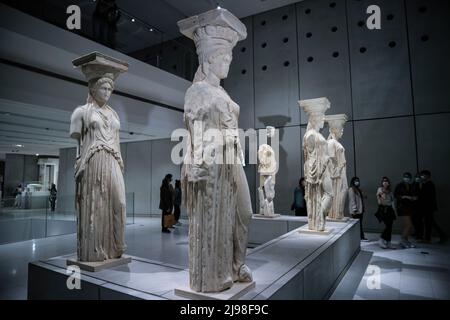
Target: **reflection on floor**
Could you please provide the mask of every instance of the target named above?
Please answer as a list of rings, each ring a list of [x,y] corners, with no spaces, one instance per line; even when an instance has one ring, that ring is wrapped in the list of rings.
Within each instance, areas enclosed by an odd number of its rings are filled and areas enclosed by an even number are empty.
[[[28,262],[39,260],[76,252],[76,235],[72,234],[10,244],[0,245],[0,299],[27,299],[27,274]],[[173,230],[171,234],[161,233],[161,220],[158,218],[135,218],[135,224],[127,226],[126,233],[126,242],[128,246],[127,253],[141,257],[165,262],[187,267],[188,265],[188,258],[187,247],[188,243],[187,236],[188,230],[186,221],[181,221],[184,225]]]
[[[45,209],[28,209],[6,208],[2,208],[0,214],[0,220],[19,219],[25,219],[29,218],[40,219],[45,219],[70,220],[75,220],[75,213],[66,213],[55,211],[53,212],[44,208]]]
[[[52,212],[49,208],[39,209],[22,209],[9,207],[9,208],[0,207],[0,244],[14,243],[20,241],[24,241],[68,234],[76,233],[76,217],[75,213],[69,211],[57,210]],[[133,224],[134,215],[132,212],[127,215],[127,224]]]
[[[450,246],[434,245],[422,245],[416,249],[381,250],[375,242],[362,243],[362,251],[336,289],[331,299],[450,299]],[[76,252],[76,236],[73,234],[3,245],[0,245],[0,299],[26,299],[27,293],[27,268],[28,262]],[[132,255],[187,267],[188,263],[187,245],[188,246],[186,221],[182,221],[183,225],[173,230],[171,234],[161,234],[161,220],[157,218],[136,218],[135,224],[127,226],[126,237],[128,248],[127,252]],[[370,289],[367,287],[376,286],[374,279],[369,273],[376,269],[372,266],[378,266],[381,272],[380,281],[380,289]],[[377,235],[370,235],[371,239],[376,239]],[[394,244],[399,239],[394,238]]]
[[[395,235],[392,242],[397,245],[395,250],[381,249],[376,241],[378,237],[375,233],[368,236],[372,241],[361,244],[361,253],[354,262],[330,298],[336,300],[348,299],[361,300],[389,300],[428,299],[450,299],[450,245],[428,244],[417,244],[417,248],[403,249],[399,248],[398,244],[400,237]]]

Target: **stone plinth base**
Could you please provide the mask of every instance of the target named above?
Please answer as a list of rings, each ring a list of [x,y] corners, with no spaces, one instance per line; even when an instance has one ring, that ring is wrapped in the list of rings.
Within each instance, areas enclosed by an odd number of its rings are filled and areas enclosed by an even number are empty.
[[[326,221],[335,222],[343,222],[345,223],[349,221],[351,219],[348,217],[344,217],[341,219],[336,219],[328,217],[327,216]]]
[[[104,260],[105,261],[93,262],[78,261],[76,257],[67,259],[67,265],[75,265],[80,267],[80,269],[91,272],[97,272],[104,269],[109,268],[115,267],[121,265],[131,263],[132,260],[131,257],[123,255],[121,258]]]
[[[234,300],[238,299],[247,293],[252,289],[255,288],[255,282],[254,281],[250,282],[235,282],[231,288],[223,291],[222,292],[212,293],[197,292],[193,290],[188,287],[175,288],[174,293],[178,296],[189,299],[198,300]]]
[[[347,269],[360,250],[360,235],[359,220],[352,219],[347,223],[339,223],[329,222],[326,227],[335,229],[329,236],[317,236],[298,233],[297,229],[307,223],[306,217],[296,217],[283,215],[277,220],[254,218],[252,222],[255,234],[270,233],[272,238],[252,250],[248,250],[246,263],[252,271],[255,287],[240,297],[239,300],[305,300],[328,299],[345,274]],[[134,300],[138,299],[153,300],[176,300],[187,299],[175,294],[175,289],[189,285],[189,272],[185,266],[177,266],[161,261],[151,260],[133,256],[131,263],[106,269],[95,273],[81,270],[81,290],[73,290],[67,286],[67,260],[76,257],[75,253],[34,262],[28,263],[28,300],[39,300],[77,299],[86,300]],[[202,297],[201,299],[217,299],[218,297]],[[280,237],[275,235],[287,229]],[[219,294],[224,298],[225,291]],[[318,279],[315,275],[320,275],[320,282]],[[233,293],[228,297],[236,297]],[[194,293],[197,300],[198,295]]]
[[[262,218],[266,218],[271,219],[277,218],[281,216],[280,214],[268,215],[258,214],[254,214],[254,217]]]
[[[296,230],[300,233],[306,234],[321,235],[328,235],[332,233],[334,229],[332,228],[325,228],[325,230],[324,231],[310,230],[308,227],[308,225],[306,225]]]

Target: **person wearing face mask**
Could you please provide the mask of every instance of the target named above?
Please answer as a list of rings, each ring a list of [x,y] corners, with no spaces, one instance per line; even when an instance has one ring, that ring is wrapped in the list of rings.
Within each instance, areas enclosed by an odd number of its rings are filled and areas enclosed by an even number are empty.
[[[402,239],[399,245],[403,248],[414,248],[415,246],[409,241],[409,237],[411,233],[413,227],[412,222],[412,218],[413,212],[416,202],[418,198],[413,189],[412,184],[412,177],[411,173],[407,172],[403,174],[403,181],[398,184],[395,189],[394,194],[396,202],[397,213],[399,217],[402,217],[403,223]]]
[[[365,196],[360,187],[360,179],[357,177],[353,177],[351,180],[349,189],[348,190],[349,207],[349,211],[353,219],[360,219],[360,236],[362,241],[368,241],[365,236],[363,229],[363,215],[365,211],[364,200]]]
[[[391,186],[389,178],[383,176],[381,183],[381,185],[378,189],[376,194],[378,203],[378,210],[375,216],[378,218],[379,222],[383,222],[385,224],[385,228],[380,237],[379,242],[380,247],[384,249],[396,249],[391,245],[392,231],[392,227],[393,223],[396,218],[395,212],[393,207],[394,203],[394,196],[391,190]]]
[[[421,209],[423,213],[425,222],[425,226],[424,243],[431,243],[432,229],[435,228],[439,235],[441,244],[446,243],[446,236],[443,230],[439,226],[434,219],[434,214],[438,209],[437,205],[435,185],[431,179],[431,172],[427,170],[424,170],[421,172],[422,186],[420,190],[419,197],[421,205]]]
[[[420,173],[417,173],[415,176],[414,181],[412,185],[412,191],[417,197],[417,199],[414,203],[412,217],[412,222],[414,229],[414,235],[417,241],[422,241],[424,232],[424,225],[423,221],[424,219],[422,207],[419,196],[421,189],[422,185],[422,181]]]

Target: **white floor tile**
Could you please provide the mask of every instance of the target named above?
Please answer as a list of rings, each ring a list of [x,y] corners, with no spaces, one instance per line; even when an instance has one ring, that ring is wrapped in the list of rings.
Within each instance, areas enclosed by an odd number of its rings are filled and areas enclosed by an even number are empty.
[[[381,285],[380,289],[369,289],[367,283],[369,276],[366,274],[361,280],[357,289],[353,292],[338,292],[331,297],[353,296],[354,300],[381,299],[386,300],[399,299],[403,300],[410,299],[450,299],[450,245],[445,246],[436,244],[417,244],[417,248],[406,249],[388,250],[381,249],[375,241],[370,242],[361,242],[361,249],[373,254],[367,267],[372,266],[378,266],[381,270]],[[351,290],[351,284],[341,283],[345,281],[355,281],[354,278],[345,277],[335,290]],[[399,236],[394,236],[392,241],[394,245],[398,245],[400,238]],[[369,239],[378,239],[377,235],[368,234]]]

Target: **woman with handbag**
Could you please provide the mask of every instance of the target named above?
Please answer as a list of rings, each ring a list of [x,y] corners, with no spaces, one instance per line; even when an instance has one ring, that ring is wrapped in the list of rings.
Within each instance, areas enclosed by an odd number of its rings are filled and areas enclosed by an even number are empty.
[[[164,233],[170,233],[170,231],[165,223],[165,216],[170,215],[173,209],[173,203],[174,197],[170,182],[172,181],[172,175],[168,173],[162,181],[162,184],[160,188],[160,202],[159,207],[162,211],[161,224],[163,234]]]
[[[391,243],[392,231],[392,227],[393,223],[396,218],[395,212],[393,207],[394,203],[394,196],[391,190],[391,184],[389,178],[383,177],[381,182],[381,186],[378,188],[377,192],[378,210],[375,216],[378,218],[379,222],[383,222],[385,224],[385,228],[383,232],[380,237],[379,242],[380,247],[384,249],[395,249]]]

